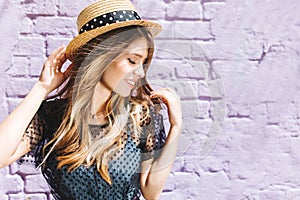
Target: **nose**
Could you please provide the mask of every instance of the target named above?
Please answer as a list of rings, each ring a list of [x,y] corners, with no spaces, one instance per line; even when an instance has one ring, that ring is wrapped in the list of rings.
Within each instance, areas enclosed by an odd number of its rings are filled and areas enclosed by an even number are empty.
[[[137,68],[134,72],[134,74],[140,78],[143,78],[145,76],[145,72],[143,68],[143,65],[141,65],[141,66]]]

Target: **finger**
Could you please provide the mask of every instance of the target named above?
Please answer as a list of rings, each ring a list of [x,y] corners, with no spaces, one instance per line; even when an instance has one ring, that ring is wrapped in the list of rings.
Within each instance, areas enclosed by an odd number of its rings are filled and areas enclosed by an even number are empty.
[[[61,45],[61,46],[57,48],[54,52],[52,52],[48,58],[50,60],[56,59],[55,58],[57,55],[58,54],[66,47],[63,45]]]
[[[56,66],[56,67],[60,72],[61,68],[66,61],[67,59],[65,55],[66,47],[64,47],[56,56],[53,61],[53,62]]]
[[[56,55],[55,57],[56,59],[60,59],[65,56],[66,48],[65,46],[64,48],[59,51]]]
[[[57,66],[58,70],[61,70],[62,67],[65,62],[66,62],[67,58],[65,56],[63,57],[58,60],[57,61]]]
[[[153,99],[157,98],[158,100],[164,103],[166,102],[165,98],[162,94],[158,94],[154,93],[150,95],[150,98]]]
[[[69,75],[74,66],[74,65],[72,62],[68,67],[63,73],[63,74],[65,78],[69,77]]]

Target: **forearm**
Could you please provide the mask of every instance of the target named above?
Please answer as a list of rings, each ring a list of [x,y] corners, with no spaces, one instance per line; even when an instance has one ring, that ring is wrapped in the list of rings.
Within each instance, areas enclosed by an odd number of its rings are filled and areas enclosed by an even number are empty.
[[[181,131],[181,125],[174,125],[176,126],[171,126],[170,130],[164,146],[161,152],[159,157],[150,165],[148,172],[144,172],[142,173],[147,173],[145,184],[142,191],[144,196],[148,199],[157,199],[160,194],[161,193],[166,180],[172,168],[176,155],[178,147],[179,139]]]
[[[46,90],[37,82],[28,94],[24,99],[18,106],[5,120],[0,123],[0,166],[5,165],[5,162],[13,155],[17,148],[28,125],[33,117],[37,111],[42,102],[47,95]]]

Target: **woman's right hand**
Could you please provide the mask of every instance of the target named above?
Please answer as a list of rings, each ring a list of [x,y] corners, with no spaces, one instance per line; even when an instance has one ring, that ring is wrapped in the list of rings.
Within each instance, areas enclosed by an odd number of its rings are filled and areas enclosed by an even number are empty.
[[[40,76],[39,81],[42,86],[47,92],[48,95],[50,93],[57,88],[68,78],[70,70],[72,69],[72,64],[68,66],[68,68],[63,72],[62,73],[61,69],[63,65],[66,61],[67,59],[65,53],[66,51],[66,47],[62,46],[60,46],[57,50],[52,53],[45,62]]]

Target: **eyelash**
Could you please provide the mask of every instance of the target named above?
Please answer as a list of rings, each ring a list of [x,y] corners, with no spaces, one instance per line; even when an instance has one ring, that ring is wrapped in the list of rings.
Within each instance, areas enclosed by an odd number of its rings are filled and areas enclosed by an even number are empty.
[[[137,64],[135,62],[128,58],[128,61],[132,64]]]

